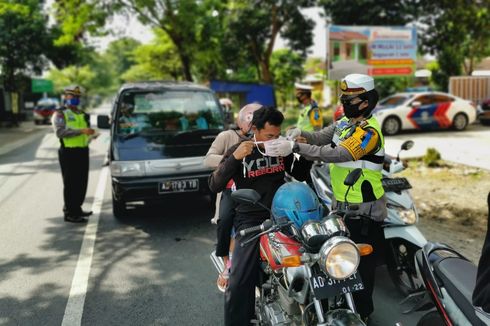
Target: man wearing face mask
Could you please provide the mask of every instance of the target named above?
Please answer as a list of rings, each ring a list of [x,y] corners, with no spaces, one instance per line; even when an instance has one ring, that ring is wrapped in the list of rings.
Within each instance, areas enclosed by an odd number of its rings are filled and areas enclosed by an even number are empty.
[[[318,132],[311,133],[298,129],[293,129],[288,132],[289,140],[277,140],[270,152],[279,155],[287,155],[292,152],[298,153],[310,160],[319,160],[329,163],[330,174],[334,196],[332,207],[337,208],[345,207],[344,198],[347,188],[343,183],[346,176],[355,168],[362,168],[363,173],[360,179],[353,188],[349,191],[347,199],[350,204],[358,204],[360,213],[370,215],[371,219],[348,219],[346,222],[354,241],[374,245],[374,254],[362,257],[359,270],[366,290],[353,293],[359,313],[365,320],[374,310],[372,295],[377,256],[382,257],[382,250],[383,232],[381,226],[382,221],[387,217],[386,202],[381,181],[384,155],[384,138],[377,120],[371,114],[378,101],[378,94],[374,87],[374,81],[371,76],[360,74],[349,74],[341,82],[341,95],[340,100],[344,109],[345,116],[335,124],[329,126]],[[308,144],[291,141],[299,137],[305,137]]]
[[[277,190],[284,182],[285,173],[287,172],[299,180],[305,180],[311,166],[306,160],[301,159],[293,163],[295,156],[291,153],[283,157],[268,155],[267,145],[280,136],[282,123],[284,118],[281,112],[274,108],[262,107],[253,113],[252,126],[253,140],[245,140],[233,146],[227,151],[216,170],[212,174],[209,179],[209,188],[216,193],[224,190],[229,180],[233,179],[236,189],[254,189],[260,194],[261,198],[260,202],[266,207],[271,207],[273,197]],[[230,326],[249,325],[254,317],[255,297],[255,286],[258,282],[259,272],[259,238],[243,247],[237,244],[245,240],[239,234],[240,230],[259,225],[270,216],[270,212],[258,205],[239,203],[236,206],[236,214],[234,218],[234,226],[237,233],[236,242],[233,253],[233,260],[227,288],[225,292],[225,325]]]
[[[311,97],[313,88],[311,86],[297,83],[295,83],[296,94],[296,98],[301,105],[296,127],[304,131],[311,132],[321,130],[323,126],[323,119],[319,108],[317,103]]]
[[[88,145],[90,136],[95,134],[94,130],[89,128],[88,117],[80,108],[81,87],[76,86],[69,86],[64,89],[64,106],[57,110],[52,119],[53,128],[60,141],[60,147],[58,152],[63,181],[63,187],[64,205],[63,209],[65,221],[75,223],[82,223],[87,222],[86,217],[93,213],[82,210],[82,205],[84,201],[88,182],[89,164],[89,152]]]

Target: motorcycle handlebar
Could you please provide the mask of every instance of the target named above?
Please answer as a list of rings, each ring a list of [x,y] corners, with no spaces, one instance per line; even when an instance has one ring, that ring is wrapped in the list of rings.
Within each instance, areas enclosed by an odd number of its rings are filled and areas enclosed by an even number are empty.
[[[239,232],[241,236],[244,236],[253,233],[265,231],[273,226],[273,222],[269,219],[267,219],[261,224],[260,225],[244,229]]]

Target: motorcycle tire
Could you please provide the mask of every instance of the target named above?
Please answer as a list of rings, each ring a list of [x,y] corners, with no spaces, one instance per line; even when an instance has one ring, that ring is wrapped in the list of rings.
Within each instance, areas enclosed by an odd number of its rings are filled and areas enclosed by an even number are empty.
[[[437,311],[431,311],[427,313],[418,321],[417,326],[445,326],[445,322]]]
[[[418,248],[414,245],[399,239],[390,239],[385,241],[387,246],[386,252],[387,268],[391,279],[396,288],[403,296],[407,296],[412,293],[416,292],[418,288],[416,281],[416,273],[414,256]]]

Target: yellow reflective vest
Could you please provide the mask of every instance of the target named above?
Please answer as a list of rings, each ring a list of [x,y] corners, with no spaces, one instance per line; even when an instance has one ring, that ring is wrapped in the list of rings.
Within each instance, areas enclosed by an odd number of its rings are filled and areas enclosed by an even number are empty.
[[[357,168],[362,168],[363,172],[360,178],[356,183],[349,191],[347,198],[347,202],[356,204],[376,200],[380,198],[384,195],[384,190],[381,182],[382,176],[383,161],[385,156],[384,145],[384,139],[378,122],[374,116],[365,121],[368,123],[362,126],[363,129],[372,128],[379,134],[379,145],[375,152],[362,156],[359,160],[339,163],[330,163],[330,172],[333,191],[336,201],[345,202],[345,196],[348,186],[344,185],[344,181],[347,175],[353,170]],[[348,138],[348,134],[352,126],[348,122],[348,118],[344,117],[337,124],[333,140],[333,143],[338,146],[342,141]],[[375,196],[370,201],[363,197],[363,190],[372,189],[371,195]]]
[[[73,130],[88,128],[88,125],[83,112],[76,113],[68,108],[62,111],[64,115],[66,128],[75,129]],[[62,139],[65,148],[83,148],[88,146],[88,136],[84,134],[81,134],[76,136],[70,137],[66,137]]]

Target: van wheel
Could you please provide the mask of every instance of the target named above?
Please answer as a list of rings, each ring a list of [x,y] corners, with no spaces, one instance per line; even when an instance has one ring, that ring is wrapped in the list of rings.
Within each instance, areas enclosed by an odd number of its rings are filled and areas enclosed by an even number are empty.
[[[417,326],[444,326],[445,324],[442,318],[438,312],[439,311],[431,311],[427,313],[418,321]]]
[[[123,201],[117,200],[112,194],[112,201],[113,213],[114,217],[118,218],[122,218],[127,216],[128,215],[128,211],[126,207],[126,203]]]

